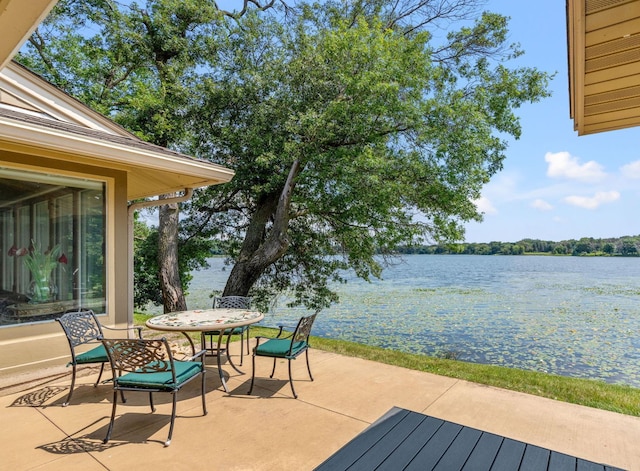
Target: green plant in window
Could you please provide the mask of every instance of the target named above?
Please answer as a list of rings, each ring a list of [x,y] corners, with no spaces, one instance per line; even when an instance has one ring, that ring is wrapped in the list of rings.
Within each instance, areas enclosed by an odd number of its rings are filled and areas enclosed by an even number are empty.
[[[30,299],[31,303],[37,303],[50,301],[55,294],[55,289],[52,282],[52,272],[58,263],[61,252],[61,248],[59,244],[47,251],[43,251],[39,245],[32,239],[32,250],[24,255],[24,263],[31,272]]]

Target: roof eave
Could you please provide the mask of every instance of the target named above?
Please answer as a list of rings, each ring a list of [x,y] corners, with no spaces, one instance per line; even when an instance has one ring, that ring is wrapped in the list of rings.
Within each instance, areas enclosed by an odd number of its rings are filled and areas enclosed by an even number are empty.
[[[78,157],[101,166],[107,165],[130,172],[149,171],[167,176],[166,185],[161,188],[154,186],[145,187],[140,185],[132,186],[129,193],[129,199],[153,196],[189,188],[197,188],[229,182],[235,174],[232,170],[210,162],[170,153],[151,150],[147,148],[138,148],[63,131],[50,129],[0,117],[0,149],[29,154],[34,154],[64,160],[73,160]]]

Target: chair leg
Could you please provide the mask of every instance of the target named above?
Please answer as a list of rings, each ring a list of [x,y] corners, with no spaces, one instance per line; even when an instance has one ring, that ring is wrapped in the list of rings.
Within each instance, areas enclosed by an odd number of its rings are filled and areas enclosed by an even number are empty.
[[[110,422],[108,429],[107,434],[104,440],[103,441],[104,444],[108,443],[109,439],[110,439],[113,428],[115,417],[117,402],[117,397],[118,395],[117,390],[114,389],[113,400],[112,410]]]
[[[152,413],[156,411],[153,400],[153,396],[152,392],[149,392],[149,399],[151,410]]]
[[[201,350],[206,350],[206,337],[204,332],[202,332],[201,335]]]
[[[203,370],[201,374],[202,377],[201,382],[201,388],[203,415],[207,415],[206,402],[205,379],[205,375],[206,371],[203,366]]]
[[[245,331],[241,332],[240,345],[240,366],[244,365],[243,364],[243,361],[244,345],[243,346],[244,338],[244,332]]]
[[[294,398],[298,399],[297,398],[297,395],[294,388],[292,376],[291,360],[289,358],[288,362],[289,378],[289,380],[291,388]]]
[[[204,331],[201,335],[201,350],[205,350],[209,356],[213,356],[216,352],[214,345],[214,338],[212,334],[204,333]],[[207,334],[209,338],[209,347],[207,347]]]
[[[252,376],[251,381],[250,388],[247,394],[250,395],[253,389],[255,376],[255,352],[254,355],[252,357]]]
[[[98,378],[97,379],[95,385],[94,383],[94,387],[97,387],[99,383],[103,373],[105,364],[104,361],[101,365],[101,367]]]
[[[171,443],[171,441],[174,425],[176,413],[177,397],[177,392],[173,392],[172,396],[173,396],[172,414],[171,419],[169,433],[167,441],[164,444],[165,447],[168,447]]]
[[[309,354],[309,350],[308,347],[305,353],[306,355],[306,361],[307,367],[309,374],[311,380],[313,381],[314,379],[311,373],[309,362],[309,357],[308,352]]]
[[[274,378],[273,377],[275,373],[276,365],[277,358],[274,357],[273,368],[271,373],[270,378]]]
[[[63,402],[62,406],[65,407],[69,405],[74,389],[75,382],[76,376],[76,364],[72,364],[72,377],[71,382],[70,389],[69,393],[65,402]]]

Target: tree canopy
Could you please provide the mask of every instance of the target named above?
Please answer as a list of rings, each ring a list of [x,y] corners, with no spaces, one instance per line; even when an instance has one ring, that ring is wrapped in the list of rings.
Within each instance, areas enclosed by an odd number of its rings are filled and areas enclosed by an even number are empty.
[[[513,255],[536,254],[583,256],[640,256],[640,235],[614,238],[597,239],[589,237],[585,237],[578,240],[573,239],[556,242],[536,239],[525,239],[515,242],[466,243],[446,244],[428,246],[398,247],[398,252],[402,254],[461,254],[484,255]]]
[[[163,48],[151,50],[184,53],[179,66],[167,67],[170,79],[158,82],[158,73],[146,74],[144,66],[123,74],[112,95],[126,97],[125,104],[101,109],[144,137],[155,136],[156,143],[172,146],[236,170],[236,176],[230,183],[201,190],[184,208],[183,241],[194,235],[218,241],[234,263],[223,294],[247,295],[266,300],[286,291],[292,303],[316,309],[337,300],[328,282],[342,280],[341,272],[348,269],[365,279],[379,275],[385,256],[392,256],[397,246],[463,240],[465,221],[482,219],[474,203],[484,186],[502,167],[509,135],[518,138],[521,131],[516,111],[524,102],[534,102],[546,97],[550,75],[531,67],[509,67],[509,62],[522,54],[517,45],[508,44],[508,18],[478,9],[484,3],[476,0],[424,0],[401,2],[368,0],[344,2],[296,3],[294,8],[274,7],[266,13],[249,10],[232,18],[213,8],[210,16],[192,24],[194,29],[169,27],[160,21]],[[171,0],[149,0],[144,11],[168,11],[163,21],[182,20],[180,3],[194,7],[194,3]],[[128,45],[114,41],[93,50],[92,65],[126,56]],[[174,84],[177,92],[156,101],[135,88],[167,92],[160,84]],[[122,29],[117,38],[136,37],[138,26],[115,16]],[[81,91],[95,98],[97,78],[88,78]],[[71,65],[79,76],[88,77],[85,62]],[[75,32],[63,41],[88,46]],[[154,38],[154,28],[146,28],[146,41]],[[30,65],[35,65],[37,55],[30,55]],[[171,136],[164,144],[159,136]]]
[[[455,34],[451,32],[444,43],[433,44],[427,24],[411,25],[409,16],[399,23],[384,2],[302,4],[301,14],[285,23],[279,17],[250,15],[228,28],[210,55],[210,70],[197,85],[200,104],[191,120],[196,137],[193,153],[233,167],[237,173],[231,184],[205,189],[189,206],[191,230],[208,228],[213,236],[222,237],[235,263],[224,294],[290,292],[294,303],[318,308],[335,299],[327,281],[340,279],[341,270],[351,269],[364,278],[380,275],[380,256],[391,255],[399,244],[418,244],[426,240],[453,241],[463,238],[463,222],[482,218],[473,202],[479,197],[483,185],[501,168],[507,145],[502,135],[520,136],[520,126],[515,111],[522,103],[544,97],[549,76],[532,68],[508,69],[503,62],[520,54],[518,47],[505,45],[507,19],[487,12]]]

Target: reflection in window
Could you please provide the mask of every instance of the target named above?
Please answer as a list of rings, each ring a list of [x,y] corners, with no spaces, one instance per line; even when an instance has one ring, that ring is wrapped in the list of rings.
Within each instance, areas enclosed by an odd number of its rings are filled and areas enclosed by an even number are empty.
[[[65,311],[88,307],[98,313],[105,312],[105,183],[90,180],[0,168],[0,326],[53,319]]]

